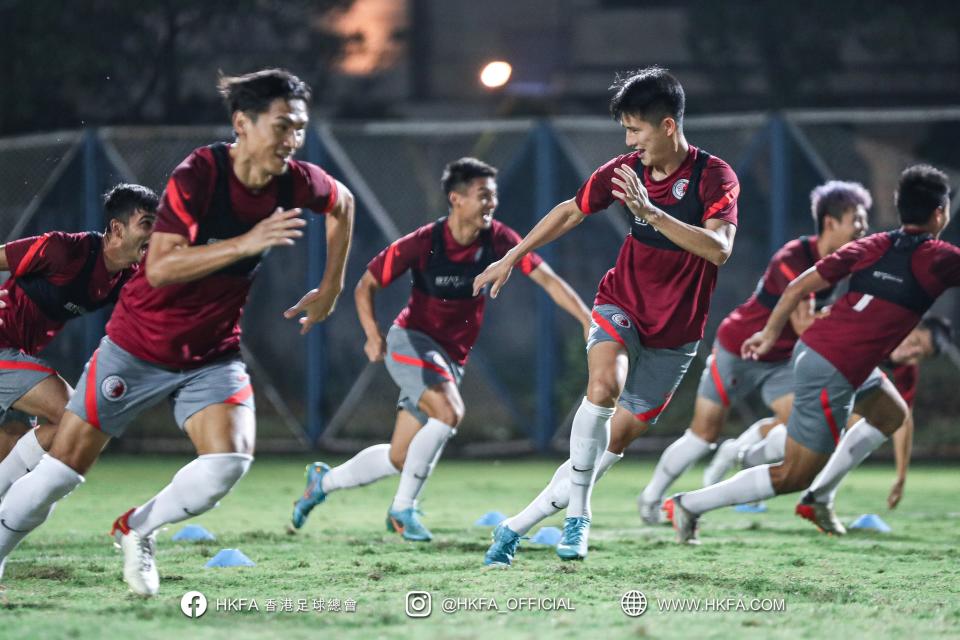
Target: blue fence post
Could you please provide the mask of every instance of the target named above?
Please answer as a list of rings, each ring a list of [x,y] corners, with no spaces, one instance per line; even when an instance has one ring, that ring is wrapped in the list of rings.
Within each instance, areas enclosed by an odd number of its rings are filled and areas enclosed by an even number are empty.
[[[322,323],[317,325],[307,334],[306,367],[306,417],[307,431],[312,444],[316,444],[324,428],[323,400],[327,366],[326,333],[326,325]],[[309,215],[307,231],[307,290],[317,286],[322,278],[326,255],[325,228],[324,217]],[[324,157],[323,147],[315,130],[311,127],[307,132],[305,144],[306,161],[321,165]]]
[[[83,154],[83,230],[102,230],[104,226],[103,213],[101,204],[100,183],[101,170],[99,153],[100,145],[97,129],[90,128],[84,133]],[[106,320],[105,310],[101,309],[85,316],[84,321],[84,357],[90,356],[96,348],[102,335]]]
[[[771,200],[771,216],[768,239],[769,245],[769,252],[772,256],[785,242],[790,202],[790,165],[788,133],[782,114],[774,114],[770,121]]]
[[[537,403],[535,445],[539,451],[546,452],[556,426],[553,394],[556,369],[556,359],[555,355],[556,335],[554,318],[555,307],[546,292],[539,288],[536,294],[536,305],[538,336],[537,345]],[[535,132],[535,193],[534,224],[557,203],[557,186],[555,144],[550,126],[547,122],[540,122]],[[547,262],[551,262],[555,254],[555,248],[551,243],[537,251]]]

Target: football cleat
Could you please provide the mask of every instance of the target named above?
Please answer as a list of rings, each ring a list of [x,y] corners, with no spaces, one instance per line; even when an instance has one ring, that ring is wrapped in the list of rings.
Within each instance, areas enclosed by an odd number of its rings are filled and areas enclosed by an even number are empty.
[[[306,467],[306,474],[307,481],[306,488],[302,496],[294,502],[294,506],[291,521],[294,528],[298,529],[303,526],[311,510],[319,504],[325,501],[326,495],[322,488],[322,478],[330,471],[330,467],[322,462],[314,462]]]
[[[738,446],[735,439],[728,439],[720,445],[704,472],[703,479],[703,486],[706,487],[718,483],[733,468],[737,461],[738,457]]]
[[[147,536],[142,536],[128,526],[128,519],[135,509],[131,509],[115,520],[111,532],[115,540],[115,546],[120,549],[123,555],[123,578],[132,592],[143,597],[151,597],[157,595],[159,588],[159,577],[154,558],[155,554],[156,538],[154,532]]]
[[[419,519],[420,511],[414,507],[396,511],[392,509],[388,510],[386,521],[387,531],[399,533],[404,539],[409,541],[426,542],[432,540],[432,534],[423,524]]]
[[[700,545],[699,534],[699,516],[687,510],[682,504],[682,494],[678,494],[672,497],[673,511],[673,516],[672,520],[676,535],[677,542],[681,544],[696,545]]]
[[[841,536],[847,533],[846,529],[837,517],[832,505],[816,502],[812,493],[807,492],[796,506],[795,511],[796,515],[813,522],[821,532],[828,534]]]
[[[666,522],[672,525],[674,516],[674,503],[673,498],[669,498],[665,500],[661,508],[661,512],[663,515]]]
[[[662,506],[660,500],[652,501],[645,501],[642,492],[637,499],[638,508],[642,522],[649,526],[654,526],[663,522],[661,512]]]
[[[493,541],[486,553],[484,557],[484,564],[490,566],[507,567],[511,566],[514,557],[520,544],[521,536],[503,524],[499,524],[493,531]]]
[[[567,517],[564,522],[562,537],[556,548],[557,555],[564,560],[583,560],[588,554],[588,541],[590,526],[590,518],[582,516],[580,517]]]

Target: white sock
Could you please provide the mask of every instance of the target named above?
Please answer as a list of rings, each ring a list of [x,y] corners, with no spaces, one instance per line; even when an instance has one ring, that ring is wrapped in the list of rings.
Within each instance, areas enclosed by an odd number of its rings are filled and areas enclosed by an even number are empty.
[[[551,516],[566,508],[569,502],[570,488],[569,476],[570,468],[570,461],[566,460],[556,471],[548,486],[525,508],[515,516],[504,521],[505,525],[519,535],[525,535],[534,526],[546,518]],[[604,451],[597,469],[595,483],[599,481],[609,468],[622,459],[623,454],[615,454],[609,451]]]
[[[21,437],[7,456],[0,464],[0,499],[2,499],[12,484],[22,476],[35,468],[45,453],[36,436],[36,430],[32,429]]]
[[[146,536],[166,524],[178,522],[201,514],[215,507],[218,503],[246,473],[253,461],[253,455],[239,453],[203,454],[180,469],[168,485],[154,497],[134,511],[128,519],[128,526],[142,536]]]
[[[40,525],[47,519],[55,504],[83,482],[84,478],[60,460],[44,455],[32,472],[26,474],[13,483],[0,506],[0,562],[4,561],[6,557],[27,534]]]
[[[337,490],[363,486],[374,482],[382,478],[400,473],[389,460],[390,444],[379,444],[364,449],[349,460],[334,468],[324,475],[321,486],[324,493],[329,494]]]
[[[664,494],[671,484],[691,466],[710,451],[711,444],[687,429],[682,437],[671,444],[662,454],[655,469],[653,476],[643,492],[642,498],[645,503],[660,502]]]
[[[400,482],[391,507],[395,512],[415,506],[416,501],[438,460],[446,443],[456,432],[451,426],[431,417],[411,440],[401,475]]]
[[[570,443],[570,482],[569,501],[566,517],[590,517],[590,495],[594,482],[594,475],[602,453],[606,450],[608,438],[608,423],[614,412],[614,407],[603,407],[593,404],[585,397],[575,415],[572,425]]]
[[[763,464],[770,464],[779,462],[784,459],[787,428],[782,424],[778,424],[770,430],[765,438],[748,449],[743,458],[743,467],[748,468]]]
[[[738,447],[738,451],[749,447],[763,440],[763,436],[760,430],[771,420],[768,418],[764,418],[755,422],[742,433],[735,441]]]
[[[721,507],[758,501],[775,496],[769,473],[769,465],[763,465],[741,471],[731,478],[711,486],[681,495],[681,503],[684,508],[696,514],[700,514]]]
[[[856,467],[887,439],[887,436],[868,423],[865,419],[861,419],[849,429],[841,439],[836,449],[824,467],[814,480],[808,491],[812,493],[816,501],[827,504],[832,503],[837,489],[845,476]]]

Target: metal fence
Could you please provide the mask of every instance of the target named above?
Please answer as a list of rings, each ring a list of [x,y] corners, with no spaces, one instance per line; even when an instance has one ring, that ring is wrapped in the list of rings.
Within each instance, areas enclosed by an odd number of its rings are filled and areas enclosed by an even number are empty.
[[[624,150],[622,129],[609,119],[560,118],[539,120],[327,124],[311,128],[301,156],[325,167],[354,191],[358,201],[356,232],[347,272],[348,287],[331,319],[304,339],[280,313],[320,279],[324,256],[324,229],[320,216],[309,216],[308,237],[295,248],[272,252],[260,273],[244,315],[246,353],[258,399],[259,450],[299,451],[312,446],[344,452],[390,437],[397,391],[381,365],[368,365],[350,291],[372,257],[389,242],[446,212],[438,179],[445,163],[472,154],[498,166],[501,203],[497,216],[522,234],[555,203],[570,197],[593,169]],[[896,222],[891,195],[900,170],[910,162],[930,161],[960,179],[960,160],[950,153],[960,131],[960,108],[939,110],[804,112],[687,118],[687,139],[730,162],[741,178],[740,221],[733,258],[722,268],[701,353],[706,353],[719,320],[750,294],[771,254],[788,239],[811,231],[809,189],[830,177],[862,181],[874,193],[873,229],[891,228]],[[465,455],[518,453],[564,449],[571,416],[586,383],[581,327],[558,311],[528,279],[515,277],[501,296],[488,305],[485,326],[471,359],[463,388],[468,414],[452,447]],[[0,237],[7,240],[55,229],[71,231],[103,227],[99,195],[119,180],[140,182],[160,191],[172,170],[193,148],[230,137],[229,127],[153,127],[58,132],[0,140]],[[627,228],[622,212],[610,209],[540,252],[589,304],[602,274],[612,265]],[[925,364],[917,408],[919,453],[960,456],[960,437],[950,426],[960,407],[956,392],[956,369],[947,361]],[[71,381],[75,381],[103,331],[104,313],[70,324],[44,354]],[[177,433],[166,405],[145,413],[118,446],[128,450],[170,450],[189,446]],[[689,424],[700,367],[694,367],[653,433],[634,444],[640,450],[659,450]],[[377,314],[384,329],[404,304],[409,289],[402,279],[378,295]],[[728,430],[733,433],[764,410],[758,402],[750,402],[739,408]],[[960,297],[951,292],[937,303],[936,310],[960,322]]]

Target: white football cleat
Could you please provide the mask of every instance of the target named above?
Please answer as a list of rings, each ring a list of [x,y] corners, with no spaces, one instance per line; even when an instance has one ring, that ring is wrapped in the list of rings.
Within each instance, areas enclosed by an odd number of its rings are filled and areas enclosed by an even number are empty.
[[[661,504],[660,500],[649,502],[645,501],[642,492],[637,499],[638,508],[643,523],[649,526],[654,526],[662,523]]]
[[[154,532],[144,538],[130,528],[127,521],[134,510],[133,508],[116,519],[110,534],[115,537],[115,545],[122,551],[124,563],[123,572],[124,579],[131,591],[136,594],[143,597],[151,597],[157,595],[159,588],[159,576],[154,559],[155,553],[156,537]]]
[[[703,486],[706,487],[715,484],[723,479],[737,461],[738,455],[738,446],[735,439],[728,439],[720,445],[704,472],[703,479]]]

